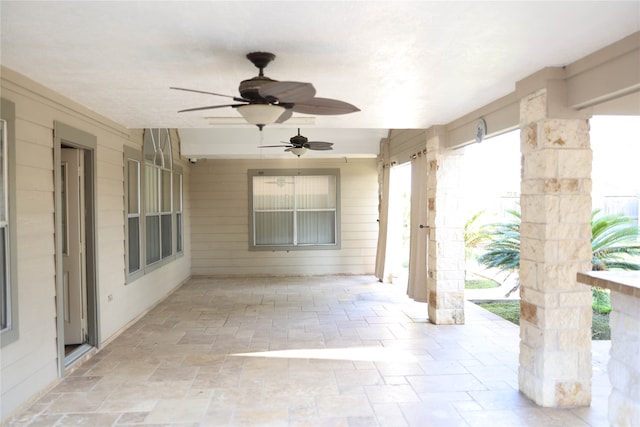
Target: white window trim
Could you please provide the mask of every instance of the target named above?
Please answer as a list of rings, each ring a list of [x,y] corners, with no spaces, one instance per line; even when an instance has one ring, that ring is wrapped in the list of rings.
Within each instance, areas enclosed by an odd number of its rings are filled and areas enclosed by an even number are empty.
[[[144,263],[146,271],[150,271],[172,261],[175,257],[175,251],[174,226],[175,220],[173,212],[173,152],[170,129],[158,128],[144,130],[142,153],[143,157],[143,167],[144,169],[142,185],[142,195],[141,197],[144,201],[142,208],[145,229],[144,236]],[[147,219],[151,217],[158,217],[160,255],[159,259],[150,263],[147,262]],[[144,181],[147,168],[152,168],[157,175],[158,185],[157,204],[157,212],[150,213],[146,212],[146,195],[147,187]],[[171,253],[163,257],[163,249],[162,220],[165,215],[170,215],[172,228],[171,233]],[[170,189],[169,193],[169,210],[163,210],[163,172],[168,172]],[[158,133],[166,131],[169,138],[168,140],[168,165],[166,165],[163,148],[167,148],[161,146],[161,141],[155,141],[154,134],[155,129]],[[147,135],[150,135],[154,150],[153,163],[146,158],[145,153],[147,139]],[[158,164],[157,154],[160,153],[160,164]]]
[[[174,254],[177,256],[184,256],[184,204],[183,185],[184,176],[181,167],[173,165],[173,186],[174,208]],[[178,215],[180,215],[180,224],[178,224]],[[180,226],[180,234],[178,229]],[[179,241],[179,237],[181,237],[181,241]]]
[[[7,326],[0,331],[0,348],[19,339],[18,290],[17,264],[16,249],[17,241],[14,224],[16,216],[15,203],[16,198],[15,177],[15,106],[13,102],[1,98],[0,103],[0,117],[4,122],[3,149],[4,147],[3,160],[4,164],[6,199],[7,228],[6,260],[8,285],[6,306],[7,312]]]
[[[142,161],[142,151],[126,146],[124,148],[125,186],[125,237],[126,241],[125,248],[125,255],[127,278],[127,283],[133,281],[144,274],[145,261],[144,240],[143,210],[142,189],[142,179],[144,164]],[[138,163],[138,211],[137,216],[139,219],[139,231],[138,236],[139,242],[139,259],[140,267],[134,272],[129,272],[129,220],[131,216],[128,211],[129,187],[129,176],[128,171],[129,161],[134,161]]]
[[[175,199],[176,195],[174,185],[176,174],[183,178],[183,171],[180,166],[174,165],[173,152],[173,140],[170,129],[166,129],[169,135],[169,166],[162,158],[160,165],[148,162],[145,156],[144,136],[151,129],[144,129],[142,145],[138,150],[128,146],[124,146],[125,168],[125,210],[124,214],[125,224],[125,258],[127,274],[127,283],[131,283],[140,277],[165,265],[184,255],[184,210],[177,211]],[[138,195],[139,199],[140,223],[140,269],[129,274],[128,269],[129,265],[128,254],[129,243],[128,238],[128,210],[126,205],[128,196],[128,178],[127,163],[128,159],[140,162],[140,178]],[[162,217],[170,214],[171,222],[171,254],[163,257],[161,248],[160,259],[147,265],[147,248],[146,240],[147,228],[146,219],[150,216],[158,216],[161,224]],[[162,193],[162,171],[168,171],[171,189],[168,194],[170,198],[170,208],[167,212],[162,210],[161,194],[158,195],[159,211],[151,215],[147,214],[145,195],[146,190],[145,177],[147,167],[153,167],[158,175],[158,191]],[[178,211],[182,214],[183,247],[181,252],[177,252],[177,222],[176,215]],[[154,156],[154,161],[158,159]]]

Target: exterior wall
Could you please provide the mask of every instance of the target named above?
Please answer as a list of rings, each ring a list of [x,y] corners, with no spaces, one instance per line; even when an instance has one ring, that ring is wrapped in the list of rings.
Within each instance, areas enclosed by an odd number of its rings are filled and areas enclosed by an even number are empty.
[[[3,67],[0,95],[15,104],[16,116],[16,193],[17,223],[14,229],[17,236],[17,263],[19,323],[19,339],[0,347],[0,402],[0,422],[6,421],[17,410],[56,382],[59,377],[56,320],[56,291],[54,189],[54,146],[53,129],[55,120],[97,136],[96,160],[96,216],[98,317],[99,337],[104,342],[157,302],[190,275],[189,241],[185,240],[185,253],[183,257],[125,286],[125,263],[123,145],[142,146],[142,131],[130,131]],[[184,167],[185,195],[188,187],[188,168]],[[188,203],[185,199],[185,217],[188,216]],[[187,220],[184,235],[189,236]]]
[[[291,158],[278,160],[199,160],[197,164],[191,166],[192,230],[192,275],[302,275],[325,274],[373,274],[375,261],[378,226],[376,221],[378,214],[377,159],[326,159],[320,160]],[[341,189],[341,250],[304,250],[285,252],[249,251],[248,220],[249,222],[247,169],[294,169],[299,168],[340,168]]]

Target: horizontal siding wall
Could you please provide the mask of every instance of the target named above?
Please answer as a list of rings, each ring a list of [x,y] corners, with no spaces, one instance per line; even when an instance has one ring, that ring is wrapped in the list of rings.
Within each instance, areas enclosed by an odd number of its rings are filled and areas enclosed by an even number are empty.
[[[94,113],[10,70],[2,68],[1,97],[15,103],[16,169],[16,219],[12,225],[17,235],[17,259],[18,321],[19,339],[0,347],[0,424],[9,419],[22,407],[58,380],[56,295],[54,174],[58,169],[54,162],[53,122],[61,122],[97,137],[96,160],[96,214],[98,323],[100,339],[104,342],[163,298],[190,275],[188,218],[185,225],[185,255],[129,284],[125,284],[124,187],[123,146],[142,147],[142,131],[126,129]],[[188,162],[183,162],[185,196],[188,193]],[[188,213],[188,201],[185,197],[185,217]]]
[[[342,159],[320,160],[291,158],[291,160],[199,160],[197,164],[191,166],[191,182],[190,189],[192,232],[192,275],[309,275],[332,274],[373,274],[378,230],[377,168],[375,159]],[[341,250],[263,251],[249,251],[248,169],[294,169],[299,168],[339,168],[341,187]]]

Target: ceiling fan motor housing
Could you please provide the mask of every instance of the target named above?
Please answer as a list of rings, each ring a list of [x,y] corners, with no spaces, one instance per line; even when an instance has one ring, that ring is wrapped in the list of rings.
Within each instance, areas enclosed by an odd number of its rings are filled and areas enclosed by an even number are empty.
[[[259,88],[266,83],[274,82],[274,80],[264,76],[263,70],[269,63],[275,59],[275,55],[268,52],[250,52],[246,56],[259,70],[259,75],[250,79],[245,80],[240,83],[239,90],[242,98],[258,103],[269,103],[269,101],[262,97],[259,93]]]
[[[290,141],[292,145],[301,147],[308,142],[308,138],[305,137],[301,135],[297,135],[290,138]]]
[[[253,102],[260,103],[268,103],[270,102],[259,94],[259,90],[262,85],[266,83],[274,82],[276,81],[265,76],[258,76],[242,81],[239,86],[239,92],[242,98]]]

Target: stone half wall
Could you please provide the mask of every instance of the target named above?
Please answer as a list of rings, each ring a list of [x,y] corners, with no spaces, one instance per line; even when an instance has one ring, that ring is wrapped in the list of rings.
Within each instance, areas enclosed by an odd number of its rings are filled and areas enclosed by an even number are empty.
[[[609,398],[609,421],[612,426],[640,426],[640,297],[634,298],[617,291],[611,291],[611,299],[613,310],[610,315],[611,333],[611,349],[608,370],[612,386],[612,392]]]

